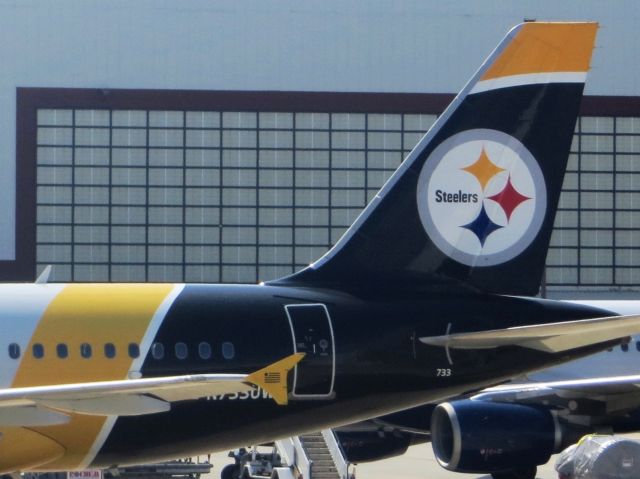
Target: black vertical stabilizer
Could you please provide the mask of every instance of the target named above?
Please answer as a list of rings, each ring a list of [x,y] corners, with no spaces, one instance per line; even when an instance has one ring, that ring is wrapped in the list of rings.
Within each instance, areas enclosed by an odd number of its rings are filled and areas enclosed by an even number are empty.
[[[514,294],[536,294],[539,290],[543,268],[597,27],[595,23],[526,23],[513,28],[336,245],[314,264],[293,275],[274,282],[321,285],[335,287],[407,287],[446,282],[463,283],[487,292]]]

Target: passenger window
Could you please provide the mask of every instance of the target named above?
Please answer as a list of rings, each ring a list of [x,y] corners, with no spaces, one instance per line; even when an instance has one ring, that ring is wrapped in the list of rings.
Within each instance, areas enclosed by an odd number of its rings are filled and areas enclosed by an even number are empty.
[[[629,348],[628,344],[624,343],[626,344],[621,344],[621,349],[623,352],[627,352],[629,349]]]
[[[68,349],[67,345],[63,343],[59,343],[56,348],[57,356],[62,359],[64,359],[68,357]]]
[[[80,351],[81,357],[87,359],[91,358],[92,354],[92,349],[91,345],[87,343],[83,343],[80,347]]]
[[[151,351],[152,353],[152,357],[157,360],[160,360],[164,358],[164,347],[162,343],[157,342],[152,345]]]
[[[44,346],[40,343],[34,343],[32,347],[32,353],[34,358],[38,359],[42,359],[44,356]]]
[[[8,352],[11,359],[18,359],[20,356],[20,346],[16,343],[11,343],[8,347]]]
[[[182,342],[179,342],[175,344],[175,354],[176,358],[183,360],[187,358],[188,356],[188,349],[186,344]]]
[[[640,352],[640,341],[636,341],[636,350]]]
[[[204,360],[207,360],[211,358],[212,352],[210,344],[207,342],[200,342],[198,348],[199,357]]]
[[[139,345],[136,343],[130,343],[128,347],[128,353],[131,358],[138,358],[140,354]]]
[[[224,342],[222,345],[222,354],[225,359],[229,360],[234,358],[235,356],[235,347],[233,343],[229,342]]]
[[[111,359],[115,357],[116,355],[116,348],[114,344],[112,343],[106,343],[104,346],[104,353],[105,357]]]

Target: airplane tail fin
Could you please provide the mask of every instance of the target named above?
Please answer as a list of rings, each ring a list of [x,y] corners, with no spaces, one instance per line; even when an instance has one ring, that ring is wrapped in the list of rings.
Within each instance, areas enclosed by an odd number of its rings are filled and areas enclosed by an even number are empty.
[[[538,292],[568,156],[597,30],[597,23],[558,23],[532,22],[518,25],[510,31],[335,246],[315,263],[295,274],[274,282],[348,287],[370,285],[402,287],[447,282],[466,284],[483,291],[510,294],[534,294]]]

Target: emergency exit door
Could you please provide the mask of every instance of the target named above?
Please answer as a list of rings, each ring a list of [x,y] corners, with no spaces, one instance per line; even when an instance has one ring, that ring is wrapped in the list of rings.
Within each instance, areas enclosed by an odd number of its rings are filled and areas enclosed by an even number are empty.
[[[292,395],[299,398],[322,398],[330,396],[333,392],[335,369],[335,358],[333,328],[325,304],[296,304],[285,306],[286,311],[291,327],[295,352],[305,353],[304,359],[295,367],[294,372]]]

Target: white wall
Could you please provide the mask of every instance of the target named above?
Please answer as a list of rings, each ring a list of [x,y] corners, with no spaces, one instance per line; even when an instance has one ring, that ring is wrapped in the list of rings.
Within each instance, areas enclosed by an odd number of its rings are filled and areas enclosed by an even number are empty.
[[[601,23],[593,69],[587,88],[587,94],[640,95],[639,68],[635,53],[640,48],[640,36],[637,32],[640,2],[629,0],[607,2],[590,0],[471,0],[451,2],[432,0],[381,1],[369,0],[137,0],[0,0],[0,213],[0,259],[10,259],[14,256],[15,162],[15,87],[72,87],[336,91],[411,92],[456,92],[510,27],[526,18],[554,20],[595,20]]]

